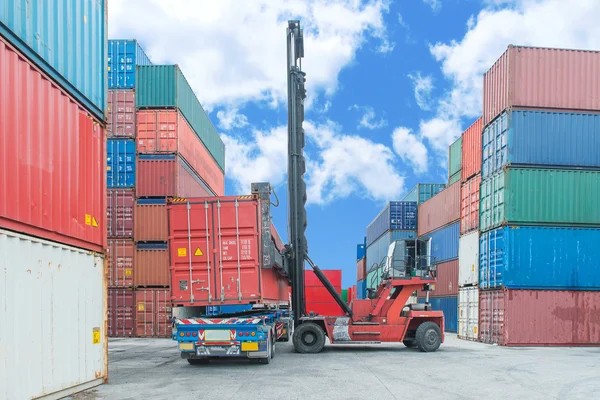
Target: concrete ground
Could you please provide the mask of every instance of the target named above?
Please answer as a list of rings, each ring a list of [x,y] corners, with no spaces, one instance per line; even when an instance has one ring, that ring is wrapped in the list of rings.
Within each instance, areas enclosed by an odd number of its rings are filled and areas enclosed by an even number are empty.
[[[109,346],[109,383],[72,397],[76,400],[101,399],[285,399],[347,399],[376,400],[399,399],[470,399],[485,400],[536,399],[545,400],[600,399],[600,348],[506,348],[459,340],[455,335],[447,334],[446,341],[436,353],[425,353],[406,348],[401,344],[373,346],[326,346],[323,353],[308,355],[294,353],[291,343],[278,343],[276,357],[270,365],[252,365],[246,360],[227,360],[212,362],[208,365],[192,366],[180,358],[175,342],[169,339],[111,339]]]

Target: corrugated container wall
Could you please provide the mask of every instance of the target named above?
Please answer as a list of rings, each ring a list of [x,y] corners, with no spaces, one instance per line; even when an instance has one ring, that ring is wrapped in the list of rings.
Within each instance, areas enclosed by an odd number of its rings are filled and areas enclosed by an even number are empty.
[[[462,158],[461,181],[463,182],[480,173],[481,169],[482,143],[482,133],[483,127],[482,122],[482,118],[480,117],[469,127],[462,133]]]
[[[460,204],[461,200],[460,187],[460,182],[457,182],[430,199],[419,206],[418,215],[418,235],[422,236],[442,227],[459,220],[460,218]]]
[[[491,288],[503,285],[512,288],[525,289],[547,289],[600,290],[600,229],[555,228],[541,227],[503,227],[480,235],[480,287]]]
[[[479,213],[480,199],[480,191],[481,175],[477,175],[464,183],[461,187],[461,234],[466,234],[470,232],[478,230],[480,217]]]
[[[356,298],[360,300],[365,299],[366,297],[366,293],[367,285],[366,280],[359,280],[356,285],[357,289]]]
[[[460,170],[448,178],[448,186],[461,181],[461,170]]]
[[[600,197],[600,171],[568,170],[521,168],[508,168],[483,181],[481,185],[480,224],[480,231],[486,231],[506,224],[558,226],[600,226],[600,209],[598,201]]]
[[[479,274],[479,263],[480,259],[479,254],[479,249],[480,245],[479,240],[479,232],[475,231],[463,236],[459,237],[459,273],[458,277],[459,281],[459,286],[469,286],[478,284]]]
[[[95,119],[51,80],[7,43],[4,39],[0,38],[0,135],[0,227],[95,251],[102,252],[106,244],[105,130],[99,121]],[[23,12],[22,23],[31,24],[30,17]],[[0,6],[0,13],[7,15],[6,7]],[[19,11],[10,10],[10,15],[21,15]],[[42,2],[36,2],[31,7],[38,8]]]
[[[367,247],[366,254],[366,267],[368,272],[374,264],[380,264],[388,254],[388,247],[392,241],[404,239],[413,239],[417,237],[415,230],[411,231],[388,231],[373,243]]]
[[[483,87],[483,125],[486,126],[508,107],[520,107],[585,110],[600,110],[600,86],[597,81],[600,74],[600,52],[513,46],[511,45],[495,64],[484,74]]]
[[[106,287],[103,258],[97,254],[47,241],[0,230],[0,310],[0,337],[2,341],[2,361],[0,365],[0,397],[8,399],[28,399],[52,394],[54,398],[62,398],[71,394],[103,383],[108,374],[107,345],[105,326],[106,310]]]
[[[107,142],[107,164],[106,168],[107,172],[107,188],[131,188],[135,186],[136,182],[136,148],[134,140],[116,139],[109,139]]]
[[[357,261],[357,278],[356,276],[357,281],[366,279],[367,270],[366,267],[366,257],[363,257],[363,258]]]
[[[107,127],[107,136],[110,138],[134,138],[136,133],[136,125],[135,94],[135,90],[108,90]]]
[[[109,337],[130,337],[134,335],[135,325],[135,304],[134,291],[126,289],[119,288],[117,289],[108,289],[108,333]]]
[[[136,247],[135,258],[135,262],[134,283],[136,287],[165,287],[169,286],[170,279],[168,246],[167,243],[138,243]]]
[[[106,256],[108,260],[108,285],[111,287],[133,287],[135,245],[133,241],[128,239],[109,239]]]
[[[437,277],[434,290],[430,291],[430,296],[434,297],[453,296],[458,295],[458,268],[459,263],[457,259],[444,262],[437,265]],[[425,297],[425,292],[419,290],[419,297]]]
[[[359,260],[365,257],[366,253],[366,245],[363,243],[357,245],[357,260]]]
[[[415,230],[417,223],[417,202],[408,202],[390,201],[372,222],[367,226],[366,233],[367,240],[366,244],[369,246],[387,231],[394,230]]]
[[[140,44],[135,40],[108,40],[108,89],[131,89],[135,88],[136,80],[136,65],[151,65],[150,60],[143,50]]]
[[[138,199],[135,208],[135,222],[134,237],[136,242],[146,242],[155,241],[168,242],[168,220],[166,199]]]
[[[542,165],[572,167],[600,167],[600,114],[582,113],[573,113],[537,110],[513,110],[503,113],[483,131],[483,166],[482,175],[486,178],[508,165]]]
[[[429,255],[435,258],[435,261],[439,263],[458,258],[459,238],[459,223],[457,222],[418,238],[426,240],[431,238]]]
[[[437,194],[446,188],[446,184],[433,184],[419,183],[400,201],[411,202],[416,202],[419,204],[421,204]]]
[[[477,341],[478,340],[479,326],[479,288],[475,286],[471,287],[460,288],[458,296],[458,308],[459,312],[458,319],[458,338]]]
[[[134,191],[131,189],[107,189],[107,215],[108,237],[111,238],[132,238],[134,229],[134,204],[135,200]]]
[[[135,334],[139,337],[171,337],[171,319],[172,309],[169,294],[169,289],[142,289],[135,292],[136,312],[135,320],[136,326]]]
[[[456,174],[460,172],[462,168],[462,146],[463,140],[462,136],[449,146],[448,171],[448,177],[451,177]]]
[[[137,145],[138,153],[179,153],[186,161],[200,176],[216,194],[220,196],[224,195],[224,173],[189,125],[181,113],[176,110],[145,110],[137,112]]]
[[[479,310],[479,316],[480,340],[485,343],[496,344],[508,346],[519,346],[542,345],[547,346],[600,345],[600,320],[598,316],[600,309],[600,292],[545,290],[515,290],[501,289],[492,291],[480,291]]]
[[[443,311],[444,317],[444,330],[448,332],[457,332],[458,326],[458,296],[451,296],[447,297],[433,297],[429,299],[432,310],[437,311]],[[425,298],[418,298],[419,303],[425,303]]]
[[[223,171],[225,167],[225,149],[224,144],[186,79],[177,65],[157,65],[155,66],[139,66],[137,72],[137,107],[141,109],[148,108],[178,108]]]

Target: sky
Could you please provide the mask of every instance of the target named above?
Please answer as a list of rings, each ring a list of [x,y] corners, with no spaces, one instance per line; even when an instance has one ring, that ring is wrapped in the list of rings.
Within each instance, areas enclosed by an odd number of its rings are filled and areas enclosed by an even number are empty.
[[[305,56],[301,65],[308,76],[305,120],[308,200],[307,208],[309,256],[323,269],[342,269],[344,289],[356,283],[356,245],[362,242],[366,227],[389,200],[400,200],[417,182],[444,183],[447,179],[447,147],[481,114],[482,76],[510,44],[600,50],[600,0],[524,0],[236,0],[111,0],[109,7],[109,39],[138,39],[154,64],[179,64],[226,145],[226,195],[249,194],[251,182],[270,181],[282,203],[273,211],[275,224],[282,237],[287,237],[286,183],[287,155],[286,31],[288,19],[299,19],[305,31]]]

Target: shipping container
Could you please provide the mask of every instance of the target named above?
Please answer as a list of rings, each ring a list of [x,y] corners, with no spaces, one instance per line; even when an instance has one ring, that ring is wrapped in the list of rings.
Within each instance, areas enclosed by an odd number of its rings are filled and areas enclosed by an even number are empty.
[[[459,223],[457,222],[418,238],[424,240],[430,240],[428,247],[429,247],[428,255],[432,257],[435,262],[440,263],[458,258],[459,242]]]
[[[108,285],[111,287],[133,287],[134,281],[133,282],[134,266],[135,246],[133,241],[128,239],[109,239],[108,241],[107,254],[106,254],[108,262]]]
[[[376,264],[381,264],[387,257],[389,245],[394,241],[405,239],[416,239],[416,231],[413,230],[409,231],[388,231],[374,242],[366,248],[366,270],[368,271]]]
[[[461,135],[458,139],[449,146],[448,155],[448,177],[450,178],[455,175],[461,172],[462,164],[462,145],[463,139]]]
[[[135,208],[135,222],[134,237],[136,242],[167,242],[169,232],[168,228],[167,203],[165,198],[157,199],[138,199]]]
[[[429,292],[430,297],[439,297],[454,296],[458,295],[458,273],[459,263],[458,259],[452,260],[437,264],[437,277],[434,289]],[[422,290],[418,290],[418,297],[425,297],[426,293]]]
[[[2,341],[2,361],[0,365],[0,395],[7,399],[28,399],[46,395],[55,398],[61,398],[82,390],[104,383],[108,376],[108,347],[105,326],[107,307],[104,261],[101,255],[72,247],[7,231],[0,230],[0,323],[0,337]]]
[[[137,337],[171,337],[172,329],[172,324],[171,320],[172,314],[172,309],[169,294],[169,289],[137,289],[135,293],[136,314],[135,318],[136,328],[135,332]]]
[[[135,88],[136,80],[136,67],[139,65],[151,65],[151,62],[145,53],[138,41],[134,40],[108,40],[108,89],[131,89]]]
[[[357,261],[357,281],[360,280],[364,280],[366,277],[367,272],[366,265],[366,257],[363,257],[363,258]]]
[[[130,289],[118,288],[113,288],[108,290],[108,333],[109,337],[130,337],[134,336],[135,330],[135,320],[136,308],[134,295],[134,291]]]
[[[107,189],[107,215],[108,237],[111,238],[133,238],[134,222],[134,191],[131,189]]]
[[[348,294],[348,290],[352,291],[350,290],[352,289],[342,289],[341,294],[342,299],[344,302],[348,304],[349,303]]]
[[[600,167],[600,114],[592,113],[574,113],[543,110],[521,110],[512,109],[504,112],[483,131],[483,165],[482,174],[485,179],[508,165],[543,165],[559,167]]]
[[[342,270],[320,270],[327,278],[334,288],[339,292],[341,291],[342,283]],[[304,270],[305,282],[305,287],[322,287],[324,286],[312,270]]]
[[[138,197],[213,197],[214,193],[195,171],[179,156],[175,155],[145,154],[138,155],[138,164],[136,193]]]
[[[136,182],[136,148],[134,140],[118,139],[109,139],[107,142],[107,164],[106,168],[107,174],[107,188],[131,188],[135,186]]]
[[[456,221],[460,220],[461,199],[460,188],[460,181],[450,186],[419,206],[418,214],[418,235],[422,236]]]
[[[459,288],[458,299],[458,308],[459,312],[458,319],[458,338],[477,341],[478,340],[479,324],[479,289],[476,285],[472,287]]]
[[[462,146],[462,158],[461,181],[464,182],[481,172],[482,150],[482,130],[483,132],[482,118],[480,117],[470,126],[462,134],[463,141]]]
[[[184,203],[173,203],[168,206],[170,259],[172,301],[178,305],[222,305],[246,303],[277,304],[289,304],[289,291],[288,279],[284,275],[280,249],[276,247],[271,223],[268,198],[263,200],[255,196],[230,196],[212,199],[208,198],[190,199]],[[270,226],[268,232],[262,226]]]
[[[448,186],[454,185],[453,184],[461,181],[461,170],[460,170],[448,178]]]
[[[134,283],[136,287],[165,287],[169,286],[170,275],[169,266],[168,243],[137,243],[135,254],[135,264]]]
[[[152,66],[139,66],[137,72],[137,107],[141,109],[164,108],[178,108],[194,131],[204,144],[221,169],[225,171],[225,147],[214,126],[204,110],[182,72],[177,65],[156,65]]]
[[[477,230],[459,238],[459,286],[470,286],[478,284],[479,274],[479,260],[480,262],[479,249],[480,245],[479,238],[479,233]]]
[[[461,235],[463,235],[479,229],[479,219],[480,193],[481,175],[473,177],[464,183],[461,188],[461,222],[460,229]]]
[[[207,184],[216,195],[224,196],[224,174],[220,167],[210,155],[203,143],[198,138],[179,110],[139,110],[137,114],[137,145],[138,153],[179,153]]]
[[[105,170],[106,166],[105,131],[100,121],[92,118],[77,102],[0,37],[0,75],[2,79],[0,86],[0,172],[0,202],[0,227],[38,237],[94,251],[102,252],[106,245],[106,191]],[[7,11],[5,7],[0,6],[3,22],[6,15],[20,15],[20,11]],[[23,23],[31,24],[30,17],[23,13]],[[37,2],[33,8],[37,9],[42,3]]]
[[[481,182],[480,197],[480,228],[482,232],[504,225],[584,226],[600,226],[600,209],[598,201],[600,197],[600,171],[542,169],[544,168],[508,168]]]
[[[112,138],[135,138],[136,132],[136,119],[135,90],[108,90],[108,97],[107,120],[107,137]]]
[[[360,300],[365,299],[366,299],[367,291],[367,284],[366,280],[360,280],[359,282],[358,280],[356,287],[357,287],[356,298]]]
[[[363,243],[357,245],[357,257],[356,255],[357,261],[365,257],[366,253],[366,245]]]
[[[483,84],[483,123],[485,127],[503,111],[510,107],[545,108],[583,110],[600,110],[600,86],[593,83],[600,74],[600,52],[575,50],[526,47],[510,45],[507,50],[484,75]]]
[[[107,5],[105,0],[82,0],[76,6],[71,0],[57,0],[37,1],[7,0],[0,5],[0,35],[4,37],[48,76],[57,83],[97,118],[103,122],[106,105],[106,65]],[[3,74],[3,79],[16,85],[21,79],[12,79]],[[0,53],[0,60],[5,60],[5,54]],[[36,93],[31,93],[36,98],[43,98]],[[46,90],[39,85],[37,90]],[[40,126],[49,126],[44,124],[40,122]]]
[[[417,220],[417,202],[406,202],[392,201],[387,203],[383,209],[373,221],[367,226],[366,233],[367,240],[366,245],[369,246],[385,233],[390,231],[399,230],[416,230]]]
[[[421,204],[437,194],[446,188],[446,184],[431,184],[419,183],[400,201],[407,202],[417,202],[417,204]]]
[[[306,303],[328,303],[337,304],[336,301],[326,288],[322,284],[319,286],[305,286],[305,295]],[[336,287],[336,292],[341,295],[342,291],[341,287]]]
[[[458,326],[458,296],[451,296],[447,297],[431,297],[429,300],[432,310],[437,311],[442,311],[444,315],[444,331],[449,332],[457,332]],[[424,303],[426,298],[422,297],[418,299],[418,303]]]
[[[322,303],[306,302],[306,309],[307,315],[314,313],[315,315],[328,316],[341,316],[345,314],[338,304],[334,302]]]
[[[240,305],[236,305],[216,306],[206,306],[206,316],[215,316],[232,314],[236,314],[246,312],[252,310],[252,304],[244,304]]]
[[[524,290],[513,290],[504,288],[490,291],[480,291],[479,308],[479,338],[481,342],[509,346],[560,346],[599,345],[600,341],[600,291]]]
[[[492,288],[500,286],[523,289],[557,289],[580,290],[600,290],[600,229],[557,228],[543,227],[505,227],[480,234],[480,287],[485,288]]]

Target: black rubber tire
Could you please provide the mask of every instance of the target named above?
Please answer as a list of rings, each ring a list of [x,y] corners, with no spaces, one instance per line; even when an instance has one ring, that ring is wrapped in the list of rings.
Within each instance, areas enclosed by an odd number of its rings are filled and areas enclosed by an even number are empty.
[[[436,323],[429,321],[424,322],[417,328],[415,338],[420,351],[425,352],[434,352],[440,347],[441,343],[441,338],[442,336],[440,327]]]
[[[321,327],[315,323],[305,322],[298,327],[295,331],[292,338],[294,347],[298,353],[317,353],[321,352],[325,344],[325,333]]]
[[[276,352],[276,344],[277,340],[275,338],[277,337],[274,335],[271,337],[273,338],[271,342],[272,342],[271,351],[271,359],[275,358]]]
[[[408,348],[413,348],[417,346],[416,338],[412,338],[412,337],[410,338],[406,338],[403,340],[403,344]]]
[[[273,347],[273,343],[270,334],[267,340],[267,356],[264,358],[258,359],[260,364],[270,364],[272,357],[273,350],[272,352]]]
[[[207,364],[209,363],[209,359],[208,358],[202,359],[189,359],[188,357],[187,361],[189,364],[194,365],[198,365]]]

